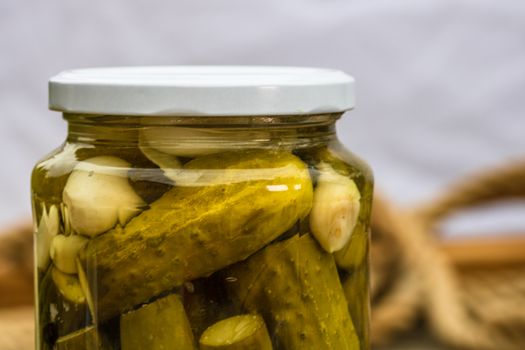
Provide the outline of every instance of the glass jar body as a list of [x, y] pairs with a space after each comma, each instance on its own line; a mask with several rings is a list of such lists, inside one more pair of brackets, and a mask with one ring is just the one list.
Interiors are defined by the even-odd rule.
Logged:
[[212, 349], [231, 343], [241, 348], [257, 344], [262, 349], [368, 349], [369, 285], [368, 266], [369, 226], [373, 181], [369, 167], [338, 143], [334, 125], [339, 115], [318, 115], [294, 117], [222, 117], [174, 118], [66, 115], [69, 126], [68, 138], [62, 146], [36, 165], [32, 177], [32, 194], [35, 225], [37, 293], [37, 340], [39, 349], [137, 349], [141, 348]]

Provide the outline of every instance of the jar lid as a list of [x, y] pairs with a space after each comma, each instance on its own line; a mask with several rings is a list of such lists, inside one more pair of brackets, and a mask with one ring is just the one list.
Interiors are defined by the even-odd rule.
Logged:
[[161, 66], [157, 67], [120, 67], [81, 69], [64, 71], [49, 80], [49, 109], [74, 113], [117, 115], [186, 116], [230, 116], [319, 114], [345, 111], [354, 107], [354, 78], [338, 70], [296, 67], [225, 66]]

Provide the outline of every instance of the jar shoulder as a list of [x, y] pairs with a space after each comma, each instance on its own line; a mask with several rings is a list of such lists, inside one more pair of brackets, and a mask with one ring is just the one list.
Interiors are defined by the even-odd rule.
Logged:
[[59, 204], [62, 200], [64, 189], [69, 178], [79, 163], [87, 161], [96, 165], [98, 169], [108, 168], [102, 172], [109, 171], [113, 168], [121, 169], [139, 194], [143, 195], [147, 200], [159, 197], [157, 194], [153, 195], [149, 192], [158, 192], [160, 186], [164, 190], [170, 186], [169, 179], [163, 177], [159, 167], [154, 163], [135, 145], [119, 145], [75, 142], [66, 142], [38, 162], [33, 169], [31, 179], [32, 196], [48, 203]]
[[[150, 195], [149, 192], [160, 193], [174, 183], [170, 176], [172, 172], [178, 173], [183, 165], [192, 159], [208, 155], [202, 152], [191, 156], [168, 153], [161, 149], [140, 147], [138, 144], [122, 146], [65, 142], [37, 163], [33, 170], [31, 182], [33, 196], [38, 197], [47, 201], [59, 203], [62, 199], [62, 193], [68, 178], [79, 162], [90, 159], [103, 158], [109, 161], [118, 160], [123, 162], [119, 166], [127, 171], [126, 175], [139, 194], [145, 196], [148, 203], [159, 195]], [[331, 142], [303, 149], [290, 150], [300, 158], [309, 168], [314, 169], [322, 162], [327, 162], [338, 172], [355, 180], [358, 187], [370, 194], [373, 186], [373, 174], [368, 164], [338, 141], [334, 140]], [[242, 149], [231, 149], [224, 152], [243, 152]], [[276, 150], [280, 147], [276, 144], [275, 147], [264, 147], [268, 150]], [[220, 168], [221, 164], [216, 164], [215, 168]], [[152, 186], [157, 187], [155, 191], [151, 190]]]
[[369, 164], [358, 155], [345, 146], [341, 142], [337, 141], [329, 145], [328, 149], [331, 154], [336, 158], [345, 163], [350, 167], [357, 171], [365, 178], [367, 182], [374, 183], [374, 178], [373, 171]]
[[315, 147], [298, 150], [296, 151], [297, 155], [311, 167], [314, 168], [319, 168], [323, 163], [328, 165], [340, 174], [370, 185], [372, 185], [374, 181], [373, 173], [369, 165], [362, 159], [359, 156], [352, 152], [337, 140], [332, 141]]

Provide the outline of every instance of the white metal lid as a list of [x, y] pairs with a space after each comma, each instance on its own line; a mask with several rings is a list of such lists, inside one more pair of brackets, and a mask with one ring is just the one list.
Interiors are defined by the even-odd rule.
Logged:
[[114, 115], [191, 116], [292, 115], [340, 112], [354, 108], [355, 93], [354, 78], [338, 70], [296, 67], [218, 66], [161, 66], [157, 67], [122, 67], [81, 69], [64, 71], [49, 80], [49, 108], [53, 110], [78, 113]]

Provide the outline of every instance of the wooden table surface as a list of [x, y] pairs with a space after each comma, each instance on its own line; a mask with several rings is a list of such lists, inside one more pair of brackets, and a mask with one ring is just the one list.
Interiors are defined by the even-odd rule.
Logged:
[[4, 308], [0, 309], [0, 349], [5, 350], [29, 350], [34, 349], [34, 328], [33, 307], [29, 306], [24, 306], [26, 307]]

